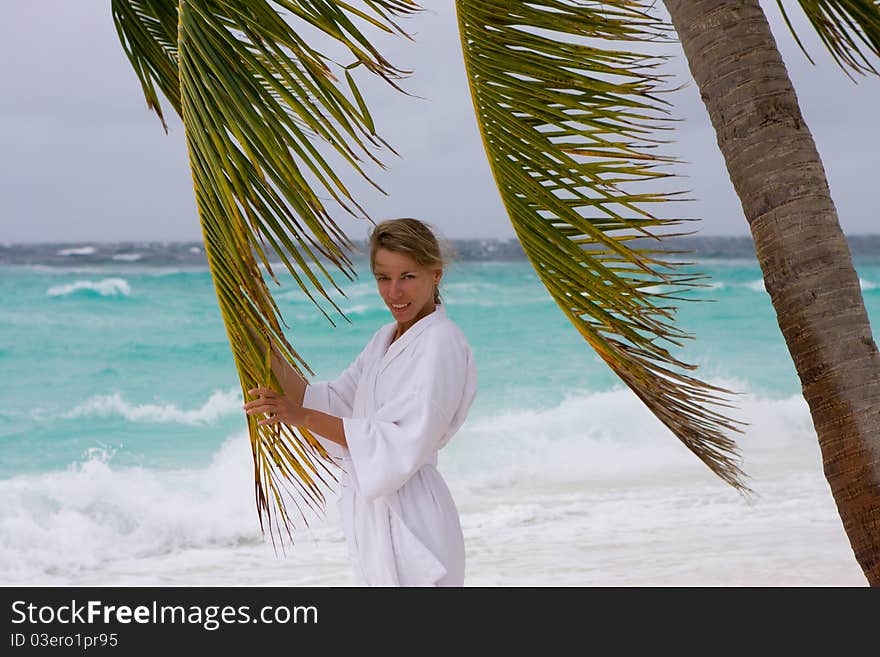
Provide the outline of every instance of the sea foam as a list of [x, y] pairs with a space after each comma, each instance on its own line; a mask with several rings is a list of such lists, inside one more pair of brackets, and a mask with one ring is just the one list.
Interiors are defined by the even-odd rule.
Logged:
[[86, 246], [82, 247], [78, 247], [62, 249], [57, 251], [57, 255], [62, 256], [91, 255], [96, 253], [96, 249], [92, 246]]
[[[524, 567], [534, 563], [532, 547], [545, 540], [561, 547], [575, 542], [590, 550], [590, 563], [627, 551], [605, 545], [640, 533], [648, 550], [653, 537], [690, 527], [693, 542], [701, 539], [708, 518], [718, 518], [717, 532], [724, 533], [731, 514], [755, 526], [755, 536], [762, 536], [790, 510], [816, 509], [815, 499], [808, 497], [796, 507], [787, 483], [809, 470], [811, 481], [820, 476], [818, 450], [805, 402], [799, 397], [771, 401], [747, 394], [739, 398], [740, 418], [752, 423], [738, 442], [745, 456], [744, 467], [757, 491], [757, 512], [710, 472], [653, 417], [627, 388], [606, 391], [573, 393], [549, 409], [513, 410], [470, 419], [441, 453], [439, 465], [460, 510], [466, 535], [487, 584], [502, 574], [480, 558], [486, 549], [521, 560]], [[327, 491], [326, 515], [308, 514], [309, 529], [294, 533], [298, 546], [286, 561], [274, 558], [270, 542], [261, 536], [253, 498], [253, 460], [247, 435], [242, 431], [227, 438], [203, 468], [152, 470], [114, 465], [112, 452], [93, 450], [63, 471], [0, 480], [0, 581], [48, 584], [107, 582], [161, 583], [163, 577], [183, 584], [203, 581], [276, 582], [283, 567], [298, 581], [324, 585], [351, 580], [333, 492]], [[584, 557], [559, 553], [550, 561], [572, 563]], [[570, 570], [559, 574], [561, 581], [574, 575]], [[659, 574], [650, 568], [641, 577]], [[623, 566], [615, 576], [626, 578]], [[550, 577], [543, 569], [536, 579]]]
[[47, 290], [47, 296], [54, 297], [68, 296], [80, 293], [92, 294], [100, 296], [129, 296], [131, 293], [131, 288], [129, 284], [125, 279], [119, 278], [107, 278], [99, 281], [83, 280], [64, 285], [54, 286]]
[[64, 471], [35, 476], [22, 476], [0, 482], [0, 580], [8, 583], [14, 581], [64, 581], [84, 570], [101, 568], [112, 562], [154, 557], [188, 549], [262, 543], [253, 500], [253, 463], [245, 435], [226, 442], [207, 468], [199, 470], [159, 471], [111, 466], [112, 454], [95, 450], [83, 460]]
[[172, 404], [136, 404], [125, 400], [120, 393], [96, 396], [90, 398], [62, 416], [66, 418], [75, 418], [89, 416], [121, 416], [129, 421], [138, 422], [178, 423], [192, 425], [208, 423], [214, 421], [223, 416], [237, 412], [241, 412], [242, 400], [240, 392], [235, 389], [224, 391], [214, 391], [206, 402], [199, 408], [191, 410], [183, 410]]
[[[647, 480], [674, 476], [696, 481], [712, 481], [715, 477], [628, 388], [618, 387], [604, 392], [581, 392], [568, 395], [556, 406], [538, 410], [510, 410], [484, 417], [471, 418], [440, 456], [460, 484], [478, 494], [483, 487], [497, 490], [525, 485], [556, 487], [562, 485], [603, 486], [611, 482]], [[799, 396], [782, 399], [768, 399], [749, 392], [741, 381], [712, 381], [714, 385], [745, 392], [729, 401], [738, 408], [710, 408], [747, 425], [742, 426], [743, 435], [732, 434], [742, 456], [742, 465], [745, 472], [795, 469], [818, 459], [818, 445], [806, 402]]]

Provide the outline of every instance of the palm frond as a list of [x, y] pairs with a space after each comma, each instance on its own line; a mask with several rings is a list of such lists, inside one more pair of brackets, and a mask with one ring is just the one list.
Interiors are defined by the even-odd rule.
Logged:
[[[849, 75], [848, 69], [861, 74], [879, 74], [868, 57], [880, 57], [880, 0], [798, 0], [799, 4], [823, 42], [842, 69]], [[794, 29], [781, 0], [776, 0], [786, 22], [800, 47], [809, 60], [813, 61]]]
[[[659, 251], [628, 245], [635, 238], [661, 239], [649, 229], [674, 225], [686, 220], [661, 220], [643, 208], [648, 204], [677, 199], [679, 195], [632, 191], [642, 182], [669, 177], [661, 168], [672, 160], [657, 153], [656, 131], [670, 128], [666, 105], [658, 96], [663, 77], [656, 71], [663, 58], [632, 52], [636, 44], [667, 39], [670, 28], [650, 16], [641, 0], [588, 1], [572, 0], [456, 0], [464, 56], [478, 122], [494, 176], [516, 234], [535, 270], [560, 308], [596, 352], [666, 426], [718, 476], [741, 491], [748, 491], [736, 459], [739, 452], [724, 430], [738, 431], [737, 422], [703, 407], [707, 402], [727, 406], [719, 394], [730, 392], [676, 371], [696, 368], [675, 358], [659, 341], [680, 345], [679, 339], [692, 338], [672, 325], [675, 307], [664, 305], [673, 290], [696, 287], [702, 276], [672, 271], [680, 264], [652, 256]], [[659, 284], [666, 292], [651, 291]]]
[[178, 19], [177, 0], [112, 0], [112, 11], [115, 26], [124, 50], [142, 86], [148, 107], [156, 112], [167, 133], [167, 125], [156, 90], [156, 83], [179, 116], [181, 111], [177, 59], [177, 25]]
[[[114, 14], [124, 46], [144, 89], [148, 104], [161, 115], [154, 88], [157, 84], [183, 119], [206, 252], [243, 391], [262, 385], [280, 387], [269, 365], [269, 342], [301, 373], [312, 371], [282, 333], [283, 320], [260, 267], [278, 284], [270, 261], [279, 259], [296, 282], [332, 323], [316, 297], [321, 297], [343, 316], [314, 271], [339, 290], [324, 264], [328, 262], [351, 280], [354, 272], [348, 253], [354, 245], [335, 222], [324, 200], [328, 197], [343, 211], [369, 219], [341, 180], [339, 162], [369, 181], [364, 162], [382, 165], [374, 151], [385, 148], [350, 71], [360, 65], [394, 85], [404, 72], [391, 65], [370, 43], [362, 28], [401, 32], [393, 18], [418, 10], [410, 0], [361, 0], [362, 8], [328, 0], [180, 0], [174, 4], [174, 41], [170, 33], [172, 4], [164, 0], [114, 0]], [[292, 540], [289, 500], [307, 524], [306, 510], [322, 513], [325, 500], [321, 489], [334, 477], [326, 451], [308, 430], [264, 427], [247, 417], [255, 468], [255, 496], [262, 528], [284, 545], [284, 533]], [[340, 65], [316, 49], [301, 34], [316, 33], [342, 46], [354, 60]]]

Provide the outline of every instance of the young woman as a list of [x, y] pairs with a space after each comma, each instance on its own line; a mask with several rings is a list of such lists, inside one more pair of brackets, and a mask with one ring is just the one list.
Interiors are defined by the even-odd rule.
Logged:
[[306, 428], [318, 436], [343, 469], [339, 507], [356, 575], [361, 584], [375, 586], [463, 586], [465, 562], [464, 542], [456, 506], [437, 468], [437, 453], [460, 428], [476, 395], [477, 383], [473, 352], [459, 328], [447, 317], [438, 290], [444, 264], [437, 239], [428, 226], [414, 219], [397, 219], [378, 224], [370, 236], [370, 262], [380, 295], [395, 320], [379, 329], [355, 361], [334, 381], [309, 384], [277, 357], [272, 365], [283, 389], [283, 395], [263, 387], [248, 391], [259, 398], [244, 405], [249, 414], [269, 414], [260, 424], [283, 423]]

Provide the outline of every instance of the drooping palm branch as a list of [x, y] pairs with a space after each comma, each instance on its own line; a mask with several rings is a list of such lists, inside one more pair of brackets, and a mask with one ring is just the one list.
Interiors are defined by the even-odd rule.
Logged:
[[[368, 180], [363, 164], [367, 160], [380, 163], [374, 152], [387, 144], [376, 135], [372, 119], [349, 70], [361, 66], [393, 83], [403, 73], [385, 60], [364, 35], [363, 26], [400, 32], [394, 18], [418, 10], [410, 0], [364, 0], [360, 9], [346, 3], [314, 0], [112, 0], [114, 18], [124, 48], [142, 85], [148, 104], [165, 123], [155, 86], [159, 87], [183, 121], [208, 260], [243, 391], [261, 385], [277, 386], [266, 345], [272, 342], [299, 373], [312, 370], [288, 342], [282, 330], [283, 321], [260, 267], [277, 283], [269, 258], [274, 255], [332, 323], [316, 296], [325, 299], [344, 317], [313, 270], [317, 270], [337, 289], [323, 259], [351, 278], [354, 271], [347, 253], [353, 245], [334, 220], [322, 196], [351, 214], [367, 216], [344, 185], [331, 155]], [[325, 450], [306, 429], [260, 426], [253, 417], [247, 419], [254, 460], [256, 505], [262, 528], [284, 545], [284, 533], [292, 540], [288, 501], [292, 501], [306, 524], [305, 510], [323, 512], [326, 479], [336, 479]], [[339, 66], [304, 40], [303, 31], [315, 31], [346, 49], [353, 61]]]
[[666, 39], [669, 28], [649, 15], [645, 1], [586, 2], [575, 0], [457, 0], [460, 33], [473, 100], [492, 171], [516, 234], [533, 266], [558, 306], [598, 354], [672, 432], [724, 481], [746, 492], [734, 441], [725, 434], [741, 423], [706, 409], [708, 402], [728, 407], [720, 394], [728, 391], [679, 372], [697, 367], [678, 360], [660, 341], [681, 345], [679, 340], [692, 337], [673, 326], [674, 308], [665, 303], [674, 298], [671, 291], [699, 286], [700, 275], [673, 271], [681, 263], [665, 260], [654, 246], [628, 245], [635, 238], [672, 237], [651, 229], [675, 225], [685, 220], [658, 219], [645, 208], [653, 204], [676, 199], [677, 195], [655, 193], [657, 180], [671, 175], [661, 168], [673, 160], [657, 153], [656, 131], [669, 127], [666, 106], [659, 96], [663, 79], [657, 70], [662, 58], [635, 52], [641, 45]]

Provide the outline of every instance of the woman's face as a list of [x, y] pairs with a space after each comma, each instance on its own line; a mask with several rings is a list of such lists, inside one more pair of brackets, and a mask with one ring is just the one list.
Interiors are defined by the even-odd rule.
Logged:
[[381, 248], [376, 251], [373, 267], [379, 293], [397, 322], [405, 330], [417, 321], [434, 311], [434, 288], [442, 276], [442, 268], [435, 269], [421, 266], [409, 255]]

